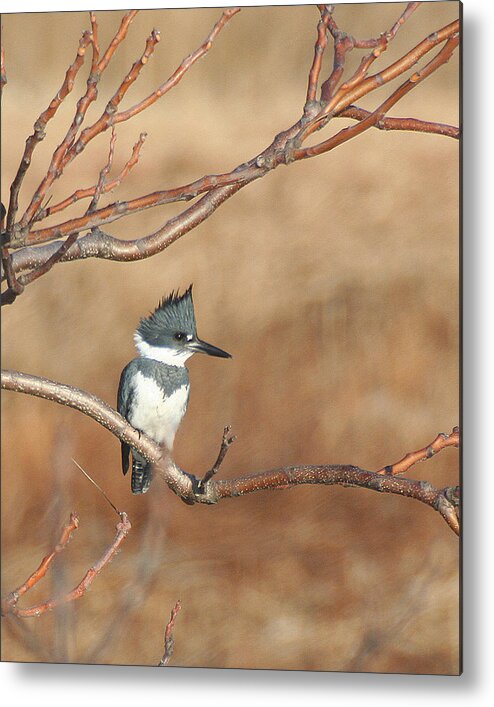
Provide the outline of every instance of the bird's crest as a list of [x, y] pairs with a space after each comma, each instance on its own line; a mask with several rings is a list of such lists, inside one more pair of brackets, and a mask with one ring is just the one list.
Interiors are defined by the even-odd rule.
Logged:
[[180, 295], [178, 289], [162, 299], [155, 311], [146, 318], [141, 319], [140, 323], [137, 330], [143, 339], [150, 341], [157, 336], [158, 332], [169, 331], [174, 331], [178, 329], [182, 329], [191, 333], [196, 333], [196, 325], [192, 295], [192, 283], [182, 295]]

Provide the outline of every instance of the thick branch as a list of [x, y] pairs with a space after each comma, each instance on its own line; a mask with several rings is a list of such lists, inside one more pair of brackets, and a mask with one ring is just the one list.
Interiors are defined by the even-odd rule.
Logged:
[[224, 498], [233, 498], [257, 491], [270, 489], [275, 490], [303, 484], [342, 485], [363, 488], [384, 493], [396, 494], [417, 500], [431, 507], [440, 513], [455, 533], [459, 535], [459, 522], [448, 496], [452, 494], [452, 488], [437, 489], [428, 482], [382, 475], [351, 465], [329, 465], [286, 467], [271, 470], [251, 476], [228, 480], [211, 481], [211, 502], [216, 502]]
[[[290, 128], [276, 136], [271, 145], [258, 155], [228, 173], [203, 177], [187, 185], [150, 194], [125, 202], [117, 202], [48, 228], [31, 230], [27, 236], [11, 233], [10, 249], [19, 249], [12, 254], [11, 266], [14, 273], [28, 269], [36, 269], [35, 277], [47, 271], [43, 266], [50, 259], [50, 264], [93, 257], [124, 261], [147, 258], [163, 250], [207, 218], [226, 200], [240, 189], [280, 165], [315, 156], [331, 150], [371, 128], [414, 130], [458, 137], [458, 130], [452, 126], [406, 118], [388, 118], [385, 113], [420, 82], [447, 61], [458, 44], [459, 22], [454, 22], [433, 33], [400, 59], [379, 73], [367, 78], [366, 74], [372, 62], [381, 54], [402, 24], [416, 8], [417, 3], [409, 3], [392, 28], [377, 39], [361, 40], [350, 37], [352, 47], [372, 48], [372, 53], [363, 59], [360, 66], [351, 78], [341, 85], [329, 102], [318, 103], [314, 98], [321, 67], [321, 60], [327, 38], [325, 29], [330, 28], [336, 44], [349, 37], [338, 29], [332, 17], [332, 6], [320, 6], [321, 16], [307, 91], [307, 99], [302, 118]], [[98, 230], [101, 226], [144, 209], [181, 200], [193, 199], [205, 191], [204, 196], [192, 206], [166, 222], [154, 233], [126, 241], [111, 237]], [[356, 97], [370, 92], [413, 66], [421, 57], [446, 39], [447, 43], [428, 65], [414, 74], [374, 111], [366, 111], [349, 103]], [[327, 140], [308, 148], [300, 145], [311, 133], [325, 125], [332, 116], [356, 118], [359, 123], [346, 128]], [[207, 40], [196, 52], [185, 59], [170, 81], [178, 80], [202, 52], [209, 48], [211, 42]], [[214, 34], [235, 11], [231, 9], [220, 19], [208, 39], [212, 41]], [[74, 195], [52, 208], [54, 213], [76, 199]], [[30, 281], [30, 275], [21, 275], [17, 281], [21, 287]], [[89, 235], [75, 239], [72, 235], [88, 229], [92, 231]], [[44, 245], [62, 238], [66, 239], [62, 250], [59, 244]], [[80, 190], [74, 194], [79, 198], [88, 197], [87, 190]], [[40, 217], [48, 215], [49, 209], [37, 212]]]
[[[454, 499], [458, 499], [457, 489], [436, 489], [427, 482], [406, 479], [365, 470], [353, 465], [332, 465], [285, 467], [231, 480], [218, 480], [211, 478], [204, 484], [193, 475], [179, 468], [170, 457], [165, 456], [159, 446], [133, 428], [113, 409], [95, 396], [73, 387], [27, 374], [11, 371], [2, 371], [1, 384], [3, 388], [44, 398], [77, 409], [90, 417], [137, 450], [149, 461], [156, 465], [169, 488], [188, 503], [215, 503], [224, 498], [231, 498], [261, 490], [286, 488], [293, 485], [316, 484], [352, 486], [414, 498], [437, 510], [455, 532], [459, 534], [459, 525], [454, 505]], [[220, 450], [219, 464], [225, 454]], [[217, 460], [215, 472], [219, 465]]]
[[[232, 196], [244, 185], [237, 184], [231, 186], [219, 188], [212, 191], [195, 204], [178, 216], [168, 221], [164, 226], [148, 236], [134, 240], [124, 241], [106, 234], [99, 230], [78, 239], [59, 261], [66, 262], [94, 257], [118, 261], [131, 261], [145, 259], [165, 249], [179, 238], [196, 227], [205, 220], [225, 201]], [[58, 250], [60, 243], [55, 242], [46, 244], [40, 248], [28, 247], [11, 254], [13, 267], [16, 272], [40, 266]]]

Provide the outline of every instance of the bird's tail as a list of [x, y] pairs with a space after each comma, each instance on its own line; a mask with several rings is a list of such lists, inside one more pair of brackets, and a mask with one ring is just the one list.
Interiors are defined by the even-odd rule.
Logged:
[[142, 494], [148, 491], [152, 478], [152, 465], [144, 459], [133, 457], [132, 462], [131, 488], [132, 494]]

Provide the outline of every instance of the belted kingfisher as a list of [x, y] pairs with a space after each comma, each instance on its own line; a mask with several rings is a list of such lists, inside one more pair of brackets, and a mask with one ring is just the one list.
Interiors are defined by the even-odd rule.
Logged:
[[[135, 428], [143, 432], [159, 444], [165, 444], [168, 450], [172, 450], [175, 435], [186, 411], [189, 395], [189, 376], [184, 362], [195, 353], [204, 353], [212, 356], [231, 358], [230, 354], [198, 338], [192, 296], [192, 284], [183, 295], [173, 292], [162, 301], [151, 315], [141, 320], [133, 338], [140, 355], [132, 360], [122, 371], [118, 392], [118, 411]], [[132, 452], [132, 466], [131, 489], [134, 494], [146, 493], [150, 485], [152, 476], [152, 465], [134, 449], [122, 441], [121, 450], [123, 475], [127, 473], [129, 466], [129, 453]]]

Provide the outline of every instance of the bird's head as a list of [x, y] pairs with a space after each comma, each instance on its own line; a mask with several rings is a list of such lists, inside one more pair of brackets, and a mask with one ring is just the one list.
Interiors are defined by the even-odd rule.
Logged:
[[231, 358], [230, 354], [217, 347], [202, 341], [197, 335], [191, 285], [181, 296], [178, 292], [173, 292], [162, 300], [154, 312], [141, 320], [134, 337], [137, 348], [141, 356], [154, 359], [171, 365], [180, 366], [191, 356], [195, 353], [201, 353], [224, 358]]

